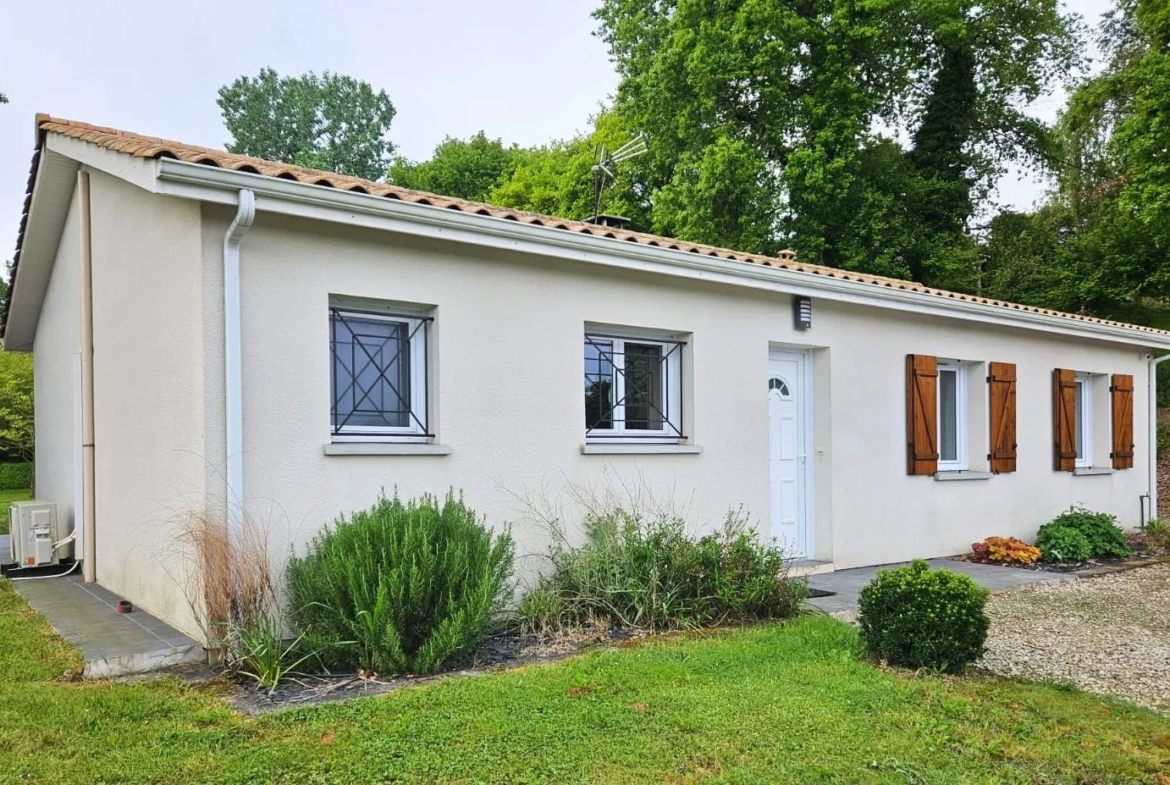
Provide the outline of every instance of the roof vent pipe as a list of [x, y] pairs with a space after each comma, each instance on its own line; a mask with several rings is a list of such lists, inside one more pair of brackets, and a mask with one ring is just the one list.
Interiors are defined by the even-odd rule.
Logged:
[[228, 523], [233, 531], [239, 531], [243, 522], [243, 426], [240, 281], [240, 247], [244, 236], [253, 223], [255, 212], [255, 196], [253, 190], [241, 189], [238, 195], [238, 209], [225, 235], [223, 256], [224, 274], [224, 337], [225, 383], [226, 510]]

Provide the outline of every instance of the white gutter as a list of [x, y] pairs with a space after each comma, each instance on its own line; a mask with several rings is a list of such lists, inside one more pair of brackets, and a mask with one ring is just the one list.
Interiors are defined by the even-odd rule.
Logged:
[[[1148, 423], [1149, 429], [1148, 440], [1148, 494], [1150, 505], [1149, 518], [1158, 518], [1158, 477], [1157, 466], [1158, 462], [1157, 447], [1157, 366], [1165, 361], [1170, 360], [1170, 354], [1162, 356], [1150, 359], [1148, 364], [1149, 368], [1148, 398]], [[1138, 523], [1144, 527], [1147, 521], [1143, 520]]]
[[243, 526], [243, 418], [241, 340], [240, 271], [240, 248], [243, 237], [252, 224], [255, 214], [255, 195], [251, 190], [243, 189], [238, 192], [238, 210], [225, 235], [223, 253], [225, 390], [226, 498], [227, 521], [235, 532]]
[[1170, 336], [1131, 328], [1086, 321], [901, 288], [896, 284], [888, 286], [729, 260], [718, 257], [573, 232], [304, 183], [169, 159], [158, 160], [158, 193], [222, 204], [235, 204], [235, 191], [250, 188], [263, 203], [264, 211], [502, 249], [750, 288], [805, 295], [828, 300], [1014, 327], [1139, 346], [1170, 348]]

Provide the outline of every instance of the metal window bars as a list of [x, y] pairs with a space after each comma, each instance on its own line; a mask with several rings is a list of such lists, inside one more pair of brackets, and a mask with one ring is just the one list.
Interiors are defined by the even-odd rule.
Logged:
[[[332, 397], [331, 416], [333, 436], [377, 436], [398, 435], [425, 438], [431, 437], [428, 427], [429, 411], [426, 390], [427, 364], [425, 350], [429, 317], [330, 307], [332, 369], [331, 374]], [[414, 352], [416, 341], [421, 341], [422, 352]], [[422, 379], [415, 379], [415, 373], [423, 373]]]
[[682, 392], [681, 383], [683, 342], [663, 339], [645, 339], [589, 333], [584, 336], [586, 436], [595, 439], [686, 439], [681, 427]]

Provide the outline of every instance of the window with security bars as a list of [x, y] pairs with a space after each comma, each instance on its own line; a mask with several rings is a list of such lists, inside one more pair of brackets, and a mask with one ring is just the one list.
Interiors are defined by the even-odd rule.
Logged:
[[332, 306], [330, 310], [332, 367], [332, 433], [335, 439], [418, 441], [429, 438], [427, 402], [427, 331], [431, 319], [425, 317]]
[[676, 441], [684, 438], [681, 415], [681, 379], [683, 342], [594, 334], [586, 334], [584, 341], [584, 391], [586, 440], [607, 441]]

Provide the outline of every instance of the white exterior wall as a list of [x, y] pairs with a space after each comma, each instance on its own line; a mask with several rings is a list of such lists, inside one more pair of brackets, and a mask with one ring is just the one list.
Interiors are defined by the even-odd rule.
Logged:
[[94, 326], [96, 565], [98, 582], [189, 633], [196, 633], [185, 592], [194, 571], [181, 534], [187, 514], [204, 508], [205, 479], [202, 269], [200, 259], [200, 208], [197, 203], [157, 196], [95, 170], [91, 176]]
[[[833, 368], [832, 409], [834, 441], [832, 447], [834, 543], [833, 560], [838, 568], [888, 563], [916, 556], [943, 556], [970, 551], [971, 543], [992, 535], [1014, 536], [1033, 541], [1037, 527], [1074, 503], [1115, 514], [1125, 527], [1139, 524], [1139, 496], [1146, 492], [1148, 414], [1145, 406], [1149, 370], [1142, 349], [931, 317], [917, 317], [880, 310], [814, 304], [814, 335], [830, 344]], [[1017, 470], [985, 480], [941, 483], [928, 476], [909, 476], [906, 471], [905, 357], [908, 352], [982, 363], [968, 371], [970, 412], [980, 419], [980, 428], [971, 427], [972, 470], [987, 470], [987, 363], [993, 361], [1017, 364]], [[1134, 375], [1134, 468], [1103, 476], [1080, 476], [1053, 470], [1052, 371], [1055, 367], [1102, 374], [1124, 373]], [[1110, 433], [1108, 381], [1094, 383], [1094, 463], [1109, 467]]]
[[[494, 524], [512, 521], [520, 554], [542, 549], [545, 539], [523, 500], [552, 504], [570, 524], [579, 518], [567, 488], [642, 486], [684, 508], [696, 530], [716, 525], [728, 508], [742, 506], [765, 526], [769, 516], [766, 384], [769, 346], [815, 346], [815, 557], [833, 560], [838, 568], [957, 553], [992, 533], [1032, 538], [1037, 527], [1073, 502], [1113, 513], [1126, 525], [1137, 524], [1139, 495], [1145, 492], [1145, 363], [1141, 349], [814, 300], [814, 328], [801, 334], [793, 330], [789, 297], [396, 237], [392, 235], [273, 218], [262, 213], [242, 245], [246, 507], [274, 533], [274, 552], [302, 545], [340, 512], [369, 505], [382, 488], [408, 496], [455, 487]], [[433, 344], [437, 365], [433, 429], [452, 452], [446, 456], [327, 456], [330, 405], [328, 304], [330, 294], [436, 305]], [[905, 354], [1017, 363], [1019, 471], [986, 480], [948, 483], [905, 475]], [[704, 450], [698, 455], [583, 455], [582, 336], [587, 322], [666, 330], [688, 334], [687, 435]], [[1075, 476], [1052, 471], [1051, 372], [1055, 367], [1135, 375], [1135, 469], [1106, 476]], [[985, 365], [972, 369], [972, 470], [986, 464]], [[229, 215], [222, 211], [205, 227], [204, 265], [218, 263], [207, 239], [221, 237]], [[1097, 452], [1107, 451], [1108, 395], [1099, 391]]]
[[[766, 529], [769, 518], [767, 384], [769, 348], [812, 347], [814, 387], [813, 504], [817, 556], [841, 568], [957, 553], [991, 533], [1033, 538], [1037, 526], [1074, 502], [1116, 514], [1126, 526], [1138, 523], [1138, 496], [1145, 492], [1146, 364], [1139, 348], [815, 300], [812, 331], [794, 331], [789, 296], [273, 217], [261, 211], [242, 244], [245, 512], [268, 531], [271, 555], [279, 562], [341, 513], [370, 505], [382, 489], [407, 496], [456, 488], [495, 526], [511, 521], [520, 554], [540, 552], [547, 542], [529, 504], [551, 510], [571, 526], [581, 518], [570, 488], [652, 495], [681, 509], [696, 532], [716, 526], [729, 508], [742, 506]], [[181, 521], [189, 511], [223, 513], [222, 239], [231, 210], [157, 196], [95, 171], [93, 181], [98, 581], [188, 632], [197, 633], [185, 597], [193, 566], [181, 539]], [[330, 361], [328, 307], [330, 294], [435, 306], [432, 428], [450, 455], [330, 455]], [[987, 480], [946, 483], [905, 474], [905, 354], [1017, 363], [1019, 471]], [[582, 340], [586, 322], [686, 333], [684, 427], [700, 454], [583, 455]], [[1054, 367], [1135, 375], [1135, 470], [1081, 478], [1052, 471], [1051, 372]], [[73, 437], [71, 365], [57, 358], [77, 351], [76, 281], [54, 275], [37, 339], [38, 439], [46, 455], [68, 455], [56, 443]], [[972, 453], [986, 452], [984, 367], [972, 369]], [[1107, 394], [1099, 393], [1097, 449], [1107, 453]], [[76, 217], [71, 214], [59, 256], [76, 260]], [[55, 459], [39, 473], [46, 482], [73, 465]], [[517, 570], [530, 576], [539, 559], [519, 558]]]
[[74, 357], [80, 353], [80, 302], [79, 200], [76, 188], [72, 196], [38, 323], [34, 342], [35, 460], [37, 498], [56, 503], [59, 519], [71, 527], [75, 524], [75, 497], [80, 479], [76, 476], [75, 461], [79, 440], [75, 425], [78, 388], [74, 375]]

